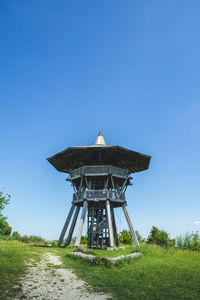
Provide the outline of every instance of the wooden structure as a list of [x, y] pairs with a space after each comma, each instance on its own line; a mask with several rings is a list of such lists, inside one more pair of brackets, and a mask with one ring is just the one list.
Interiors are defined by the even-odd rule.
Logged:
[[66, 241], [65, 246], [70, 244], [80, 209], [82, 208], [81, 216], [75, 242], [75, 246], [79, 246], [84, 223], [87, 213], [87, 243], [89, 248], [98, 248], [118, 246], [118, 238], [114, 212], [114, 208], [118, 207], [122, 207], [135, 245], [140, 245], [134, 230], [127, 210], [125, 192], [128, 186], [131, 185], [131, 178], [130, 174], [148, 169], [151, 156], [146, 155], [117, 146], [110, 146], [106, 144], [101, 131], [100, 131], [95, 144], [91, 146], [74, 147], [70, 147], [63, 151], [49, 158], [48, 161], [59, 171], [69, 173], [67, 180], [72, 184], [74, 191], [72, 205], [58, 241], [58, 246], [60, 246], [70, 224], [70, 227]]

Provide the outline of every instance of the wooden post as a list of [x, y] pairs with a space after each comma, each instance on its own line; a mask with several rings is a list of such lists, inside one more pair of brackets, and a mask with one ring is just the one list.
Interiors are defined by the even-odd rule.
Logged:
[[75, 247], [78, 247], [80, 244], [81, 236], [83, 228], [83, 226], [85, 218], [87, 207], [87, 202], [88, 201], [84, 200], [83, 208], [80, 221], [77, 235], [75, 243]]
[[113, 228], [115, 241], [117, 248], [119, 245], [118, 236], [117, 231], [115, 219], [113, 208], [112, 206], [111, 209], [111, 213]]
[[113, 247], [114, 245], [113, 233], [112, 224], [111, 218], [110, 205], [110, 201], [108, 200], [106, 200], [106, 207], [107, 215], [108, 223], [109, 233], [110, 247]]
[[75, 212], [72, 222], [68, 236], [68, 237], [66, 241], [65, 246], [68, 246], [70, 244], [72, 237], [74, 229], [78, 216], [80, 209], [81, 208], [77, 206]]
[[66, 232], [72, 216], [75, 206], [73, 203], [72, 205], [68, 215], [62, 231], [58, 241], [58, 244], [56, 245], [60, 246], [61, 245], [64, 238], [64, 236]]
[[128, 212], [126, 205], [127, 204], [123, 204], [123, 210], [128, 224], [130, 232], [131, 232], [132, 238], [135, 245], [137, 247], [139, 246], [139, 242], [137, 236], [135, 232], [130, 218]]

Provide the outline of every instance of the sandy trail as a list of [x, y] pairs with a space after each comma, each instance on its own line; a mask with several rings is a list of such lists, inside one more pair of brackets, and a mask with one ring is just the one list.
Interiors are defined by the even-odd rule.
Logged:
[[[62, 268], [62, 263], [59, 256], [56, 256], [49, 252], [42, 256], [42, 260], [38, 263], [33, 260], [29, 261], [28, 266], [25, 277], [22, 278], [22, 294], [19, 298], [15, 298], [16, 300], [25, 299], [40, 299], [49, 300], [54, 299], [58, 300], [60, 299], [65, 300], [69, 299], [71, 300], [86, 299], [99, 300], [112, 299], [111, 295], [106, 294], [92, 293], [88, 292], [88, 288], [91, 288], [87, 283], [79, 279], [71, 270]], [[58, 268], [53, 268], [53, 266], [61, 266]]]

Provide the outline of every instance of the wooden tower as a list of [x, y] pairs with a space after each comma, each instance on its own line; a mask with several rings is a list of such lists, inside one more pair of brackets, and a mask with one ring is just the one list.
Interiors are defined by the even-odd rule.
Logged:
[[131, 185], [131, 178], [130, 174], [148, 169], [151, 156], [146, 155], [117, 146], [112, 146], [106, 145], [103, 135], [100, 131], [98, 136], [94, 145], [90, 146], [70, 147], [63, 151], [49, 158], [48, 161], [59, 171], [64, 172], [69, 174], [67, 181], [71, 182], [74, 191], [72, 205], [58, 241], [58, 246], [60, 246], [70, 224], [70, 226], [65, 246], [70, 244], [79, 213], [80, 209], [82, 208], [81, 216], [75, 242], [75, 246], [79, 246], [84, 222], [87, 214], [87, 244], [89, 248], [97, 248], [118, 246], [118, 237], [115, 219], [114, 209], [117, 207], [122, 207], [135, 245], [140, 246], [128, 213], [125, 192], [128, 186]]

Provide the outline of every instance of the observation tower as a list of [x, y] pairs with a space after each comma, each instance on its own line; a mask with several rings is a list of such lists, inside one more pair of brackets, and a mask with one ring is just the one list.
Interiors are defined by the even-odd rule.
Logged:
[[140, 246], [128, 213], [125, 193], [127, 188], [131, 183], [132, 178], [130, 174], [148, 169], [151, 157], [119, 146], [106, 145], [103, 135], [100, 131], [94, 145], [88, 146], [70, 147], [59, 153], [47, 159], [58, 171], [70, 174], [66, 180], [70, 182], [74, 190], [72, 204], [58, 242], [58, 246], [60, 246], [65, 236], [67, 230], [69, 226], [65, 247], [70, 244], [79, 213], [81, 208], [82, 210], [75, 242], [75, 246], [79, 246], [84, 223], [87, 214], [87, 247], [98, 249], [104, 247], [109, 247], [118, 246], [118, 237], [115, 219], [114, 209], [117, 207], [122, 207], [135, 246]]

